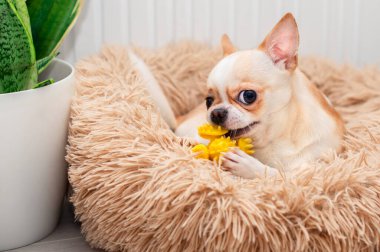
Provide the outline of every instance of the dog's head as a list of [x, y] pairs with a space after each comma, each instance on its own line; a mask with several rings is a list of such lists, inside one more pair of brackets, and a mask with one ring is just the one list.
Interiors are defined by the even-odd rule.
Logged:
[[206, 104], [208, 111], [208, 120], [214, 124], [220, 125], [230, 130], [231, 137], [255, 136], [264, 132], [257, 132], [259, 128], [264, 128], [268, 118], [274, 112], [278, 111], [289, 103], [291, 96], [291, 86], [293, 74], [297, 66], [297, 54], [299, 42], [299, 37], [297, 25], [293, 16], [289, 12], [281, 19], [260, 45], [257, 49], [252, 50], [238, 51], [234, 48], [227, 35], [223, 35], [221, 42], [224, 54], [224, 58], [217, 64], [211, 72], [208, 79], [208, 95], [206, 99]]

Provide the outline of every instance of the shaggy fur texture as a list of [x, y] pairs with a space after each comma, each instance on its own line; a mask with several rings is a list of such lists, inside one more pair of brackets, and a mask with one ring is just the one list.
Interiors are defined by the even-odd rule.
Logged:
[[[194, 158], [186, 142], [176, 137], [159, 116], [139, 76], [129, 62], [126, 50], [122, 48], [105, 48], [100, 54], [79, 63], [77, 67], [77, 92], [72, 105], [72, 109], [67, 160], [70, 164], [69, 177], [73, 190], [71, 200], [74, 204], [76, 217], [82, 224], [82, 231], [91, 246], [111, 251], [357, 251], [376, 251], [380, 249], [380, 147], [380, 71], [371, 67], [361, 70], [346, 66], [337, 66], [325, 60], [308, 58], [301, 61], [301, 68], [331, 100], [337, 109], [343, 115], [348, 130], [344, 142], [345, 152], [338, 156], [333, 153], [323, 159], [280, 179], [260, 178], [252, 180], [240, 179], [222, 171], [210, 161]], [[219, 57], [219, 53], [204, 46], [191, 43], [173, 45], [155, 52], [135, 50], [150, 65], [168, 97], [177, 115], [186, 112], [203, 99], [207, 74]]]

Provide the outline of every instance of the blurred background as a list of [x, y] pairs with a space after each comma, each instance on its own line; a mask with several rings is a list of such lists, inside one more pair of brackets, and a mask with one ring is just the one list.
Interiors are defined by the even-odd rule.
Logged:
[[99, 51], [103, 44], [132, 44], [144, 47], [153, 48], [161, 46], [172, 41], [179, 41], [185, 39], [194, 39], [212, 45], [218, 45], [220, 37], [223, 33], [227, 33], [238, 48], [247, 49], [256, 47], [275, 24], [287, 12], [292, 12], [295, 16], [299, 25], [301, 42], [300, 55], [316, 55], [325, 56], [339, 62], [353, 64], [359, 66], [370, 64], [380, 65], [380, 0], [375, 0], [86, 0], [83, 11], [76, 25], [61, 49], [60, 57], [74, 63], [81, 58]]

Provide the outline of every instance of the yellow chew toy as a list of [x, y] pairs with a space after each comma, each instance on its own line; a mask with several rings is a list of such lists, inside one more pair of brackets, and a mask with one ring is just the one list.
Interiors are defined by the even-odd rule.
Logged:
[[237, 147], [248, 154], [254, 154], [253, 146], [251, 138], [241, 138], [237, 140], [233, 140], [229, 137], [224, 136], [229, 130], [224, 129], [220, 126], [215, 126], [208, 124], [204, 124], [198, 128], [198, 134], [203, 138], [210, 140], [208, 145], [201, 144], [195, 145], [192, 149], [193, 152], [199, 153], [197, 157], [198, 158], [208, 159], [218, 161], [222, 153], [227, 152], [230, 147]]

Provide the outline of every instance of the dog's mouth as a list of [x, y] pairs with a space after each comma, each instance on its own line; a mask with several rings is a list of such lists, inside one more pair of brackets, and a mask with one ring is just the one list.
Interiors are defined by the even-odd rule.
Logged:
[[233, 139], [240, 137], [250, 132], [255, 125], [259, 123], [259, 121], [254, 121], [245, 127], [236, 129], [230, 130], [224, 135], [227, 137], [231, 137]]

